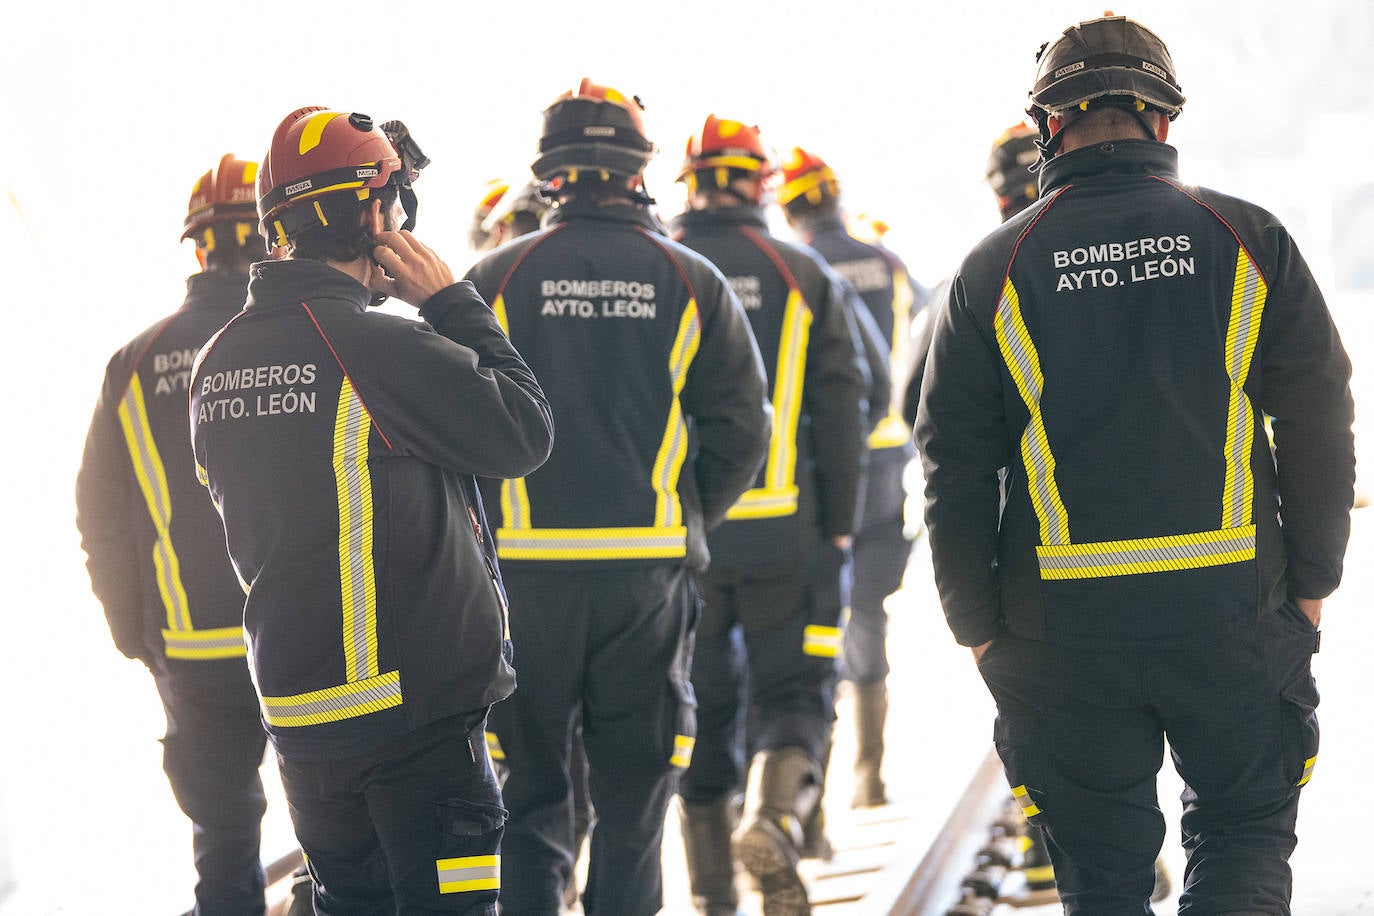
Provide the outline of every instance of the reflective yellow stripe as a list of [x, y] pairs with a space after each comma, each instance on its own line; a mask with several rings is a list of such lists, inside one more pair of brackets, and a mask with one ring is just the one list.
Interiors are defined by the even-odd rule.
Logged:
[[436, 866], [440, 894], [449, 894], [488, 890], [498, 890], [500, 886], [500, 855], [483, 855], [436, 860]]
[[369, 416], [346, 375], [340, 391], [333, 445], [333, 464], [338, 496], [339, 522], [339, 548], [343, 638], [346, 680], [352, 682], [375, 677], [377, 673], [376, 595], [373, 562], [373, 508], [368, 460]]
[[686, 553], [686, 527], [679, 526], [671, 528], [613, 528], [517, 529], [500, 528], [497, 535], [498, 551], [500, 559], [527, 560], [575, 560], [664, 558], [683, 557]]
[[402, 705], [402, 698], [398, 671], [393, 671], [378, 676], [308, 693], [284, 697], [262, 697], [264, 718], [271, 725], [281, 727], [310, 726], [361, 716]]
[[892, 337], [889, 358], [889, 368], [891, 385], [889, 412], [870, 433], [867, 443], [870, 449], [901, 447], [911, 440], [912, 431], [900, 414], [910, 373], [910, 324], [914, 295], [909, 277], [904, 270], [894, 267], [892, 277], [893, 287], [891, 300], [892, 316]]
[[772, 405], [774, 423], [771, 433], [768, 457], [763, 473], [764, 486], [748, 490], [727, 513], [728, 520], [786, 516], [795, 514], [797, 508], [796, 467], [796, 440], [801, 410], [810, 326], [813, 318], [810, 308], [795, 287], [789, 293], [783, 320], [776, 367]]
[[675, 528], [682, 525], [682, 513], [677, 487], [680, 472], [688, 450], [688, 432], [680, 401], [680, 396], [691, 364], [698, 350], [701, 330], [697, 303], [694, 298], [689, 300], [682, 316], [669, 359], [669, 370], [672, 388], [672, 396], [664, 436], [652, 470], [652, 481], [656, 495], [654, 526], [662, 528]]
[[841, 645], [841, 630], [837, 627], [817, 625], [807, 625], [804, 631], [803, 650], [804, 654], [812, 656], [833, 658], [839, 656]]
[[670, 764], [675, 767], [685, 769], [690, 765], [695, 743], [695, 737], [681, 735], [676, 735], [674, 741], [674, 752], [670, 759]]
[[[502, 518], [507, 528], [524, 529], [530, 527], [530, 516], [528, 492], [524, 478], [505, 479], [501, 486], [501, 502]], [[499, 325], [509, 338], [508, 315], [503, 295], [498, 295], [493, 303], [492, 308]]]
[[1306, 785], [1312, 777], [1317, 756], [1314, 755], [1306, 760], [1302, 777], [1296, 784], [1298, 788]]
[[1254, 413], [1244, 388], [1257, 340], [1267, 292], [1265, 283], [1242, 246], [1238, 254], [1226, 343], [1227, 372], [1230, 378], [1230, 392], [1225, 450], [1226, 471], [1222, 503], [1221, 525], [1233, 528], [1248, 524], [1252, 517], [1253, 480], [1250, 464], [1250, 451], [1255, 429]]
[[242, 626], [194, 631], [179, 631], [166, 629], [162, 631], [165, 647], [165, 654], [170, 658], [197, 660], [245, 657], [246, 648]]
[[1028, 477], [1027, 486], [1039, 521], [1041, 543], [1055, 545], [1070, 543], [1068, 519], [1054, 475], [1055, 461], [1050, 449], [1040, 409], [1044, 381], [1036, 351], [1020, 312], [1018, 295], [1008, 276], [995, 317], [995, 330], [1001, 352], [1030, 416], [1028, 424], [1021, 441], [1022, 456]]
[[164, 465], [150, 427], [140, 379], [135, 373], [117, 411], [137, 480], [156, 531], [153, 556], [157, 584], [167, 616], [168, 629], [179, 631], [192, 630], [189, 606], [170, 532], [172, 507]]
[[1030, 797], [1025, 785], [1021, 785], [1012, 788], [1012, 794], [1020, 806], [1024, 815], [1028, 818], [1039, 814], [1040, 810]]
[[506, 757], [496, 734], [487, 730], [484, 734], [489, 756], [494, 761], [504, 761]]
[[1067, 545], [1037, 547], [1041, 579], [1072, 579], [1127, 575], [1215, 566], [1250, 560], [1255, 556], [1255, 525], [1245, 527], [1162, 537]]

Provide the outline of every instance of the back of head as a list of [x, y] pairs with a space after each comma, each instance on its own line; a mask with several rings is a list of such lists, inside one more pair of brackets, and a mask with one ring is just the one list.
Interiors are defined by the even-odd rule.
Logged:
[[192, 188], [182, 239], [193, 239], [202, 268], [209, 270], [243, 270], [261, 251], [257, 217], [255, 186], [259, 163], [239, 159], [226, 153], [216, 167], [200, 177]]
[[1070, 120], [1095, 108], [1108, 107], [1132, 113], [1152, 136], [1154, 131], [1142, 114], [1149, 109], [1173, 120], [1181, 111], [1185, 98], [1175, 76], [1173, 61], [1163, 41], [1149, 29], [1126, 17], [1110, 15], [1082, 22], [1065, 30], [1057, 39], [1042, 46], [1037, 56], [1038, 67], [1027, 112], [1039, 127], [1041, 148], [1046, 159], [1054, 155], [1062, 138], [1052, 135], [1047, 121], [1053, 116]]
[[834, 172], [821, 157], [800, 147], [794, 147], [783, 160], [781, 168], [781, 182], [776, 192], [778, 203], [782, 205], [790, 221], [803, 221], [811, 216], [837, 213], [839, 208], [840, 189], [838, 180]]
[[1024, 123], [1019, 123], [1009, 128], [994, 141], [990, 151], [985, 174], [988, 185], [996, 196], [1002, 220], [1007, 220], [1035, 202], [1038, 197], [1038, 184], [1032, 168], [1039, 159], [1039, 150], [1035, 142], [1037, 133]]
[[512, 239], [540, 229], [543, 218], [550, 208], [550, 202], [542, 195], [540, 182], [531, 180], [518, 190], [512, 190], [510, 185], [502, 181], [488, 182], [487, 191], [475, 212], [470, 241], [474, 251], [482, 251], [494, 248]]
[[772, 157], [762, 143], [759, 128], [736, 120], [722, 119], [711, 113], [702, 128], [688, 140], [683, 165], [677, 179], [687, 185], [689, 196], [694, 198], [701, 194], [707, 201], [760, 204], [767, 179], [775, 172]]
[[258, 177], [258, 214], [270, 245], [289, 249], [293, 257], [343, 261], [353, 260], [372, 249], [371, 237], [359, 224], [359, 213], [375, 197], [382, 200], [384, 213], [397, 195], [407, 200], [409, 215], [404, 228], [413, 226], [414, 196], [410, 186], [428, 161], [400, 121], [376, 125], [368, 115], [307, 106], [289, 114], [278, 126]]
[[654, 147], [646, 135], [641, 113], [643, 106], [638, 98], [584, 78], [576, 91], [563, 92], [544, 112], [538, 155], [531, 167], [536, 178], [564, 194], [609, 186], [621, 192], [640, 183], [642, 171], [653, 155]]

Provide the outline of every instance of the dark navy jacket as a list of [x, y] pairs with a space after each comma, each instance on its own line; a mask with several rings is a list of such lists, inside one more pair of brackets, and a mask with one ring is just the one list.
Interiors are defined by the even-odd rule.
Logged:
[[197, 464], [224, 521], [230, 555], [249, 590], [245, 613], [252, 663], [269, 733], [282, 755], [306, 758], [360, 753], [438, 719], [482, 708], [507, 696], [513, 688], [503, 593], [474, 475], [519, 476], [539, 466], [551, 447], [552, 421], [540, 387], [469, 283], [451, 285], [421, 306], [422, 323], [368, 310], [370, 292], [353, 278], [320, 262], [293, 260], [255, 264], [245, 310], [203, 349], [192, 380], [191, 423]]
[[1340, 583], [1354, 480], [1350, 364], [1314, 279], [1284, 227], [1269, 213], [1244, 201], [1178, 182], [1174, 148], [1147, 140], [1126, 140], [1060, 154], [1045, 165], [1040, 202], [994, 231], [965, 259], [937, 321], [923, 385], [917, 434], [927, 475], [926, 507], [936, 579], [948, 620], [960, 644], [978, 645], [1007, 627], [1019, 636], [1084, 647], [1216, 638], [1295, 597], [1322, 598]]
[[749, 486], [765, 456], [771, 426], [762, 363], [743, 311], [719, 271], [693, 251], [668, 239], [649, 211], [630, 205], [605, 207], [574, 201], [551, 212], [549, 228], [521, 237], [484, 257], [468, 273], [544, 386], [557, 421], [564, 430], [547, 462], [535, 473], [500, 485], [483, 481], [489, 506], [499, 509], [498, 551], [503, 562], [577, 564], [676, 563], [702, 570], [709, 560], [705, 536]]

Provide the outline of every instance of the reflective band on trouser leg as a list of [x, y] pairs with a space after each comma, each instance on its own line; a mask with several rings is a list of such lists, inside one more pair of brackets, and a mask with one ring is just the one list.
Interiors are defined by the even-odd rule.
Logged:
[[803, 641], [803, 651], [806, 655], [819, 657], [834, 658], [840, 654], [842, 642], [841, 630], [837, 627], [818, 625], [805, 626]]
[[685, 770], [690, 764], [695, 744], [695, 738], [690, 736], [676, 735], [674, 739], [674, 752], [670, 760], [671, 765]]
[[1165, 537], [1093, 543], [1037, 547], [1041, 579], [1078, 579], [1128, 575], [1216, 566], [1252, 560], [1255, 556], [1255, 525], [1240, 528]]
[[1012, 788], [1012, 795], [1020, 806], [1024, 815], [1028, 818], [1038, 815], [1041, 811], [1030, 797], [1025, 785], [1020, 785]]
[[1297, 787], [1305, 786], [1311, 778], [1317, 757], [1315, 755], [1306, 760], [1302, 777], [1296, 784]]
[[315, 725], [357, 717], [401, 705], [402, 695], [397, 670], [376, 677], [299, 695], [283, 697], [262, 697], [264, 718], [271, 726], [288, 727]]
[[500, 890], [500, 855], [481, 855], [437, 860], [436, 864], [439, 890], [439, 894], [451, 894], [477, 891]]
[[190, 659], [218, 659], [243, 657], [247, 654], [242, 626], [206, 630], [190, 631], [162, 630], [166, 654], [169, 658]]

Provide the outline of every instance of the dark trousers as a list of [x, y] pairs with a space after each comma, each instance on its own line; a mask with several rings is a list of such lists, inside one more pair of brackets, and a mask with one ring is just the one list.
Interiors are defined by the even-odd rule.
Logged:
[[314, 911], [321, 916], [417, 916], [434, 913], [465, 913], [474, 916], [495, 916], [499, 885], [499, 853], [506, 815], [483, 737], [485, 710], [435, 721], [373, 752], [349, 758], [324, 760], [278, 759], [292, 820], [314, 882]]
[[995, 741], [1014, 792], [1031, 822], [1044, 830], [1066, 914], [1149, 914], [1154, 865], [1166, 828], [1155, 793], [1166, 736], [1184, 788], [1181, 830], [1187, 861], [1179, 914], [1289, 914], [1291, 874], [1287, 861], [1296, 844], [1295, 827], [1299, 794], [1317, 754], [1316, 689], [1309, 668], [1318, 633], [1298, 610], [1289, 606], [1209, 644], [1167, 649], [1075, 650], [1002, 634], [993, 642], [978, 666], [998, 706]]
[[161, 674], [154, 678], [166, 712], [167, 728], [163, 743], [163, 767], [178, 805], [192, 822], [193, 850], [198, 877], [195, 891], [197, 916], [250, 916], [265, 913], [264, 874], [260, 859], [261, 821], [267, 806], [260, 771], [267, 739], [261, 723], [258, 701], [244, 663], [240, 678], [220, 682], [200, 681]]
[[835, 667], [845, 554], [827, 543], [805, 557], [792, 557], [770, 564], [709, 570], [702, 578], [703, 609], [692, 670], [692, 683], [698, 702], [698, 737], [692, 763], [683, 779], [682, 794], [689, 802], [709, 801], [742, 787], [747, 759], [761, 751], [792, 747], [802, 748], [820, 768], [826, 760], [834, 717]]
[[662, 907], [661, 847], [664, 817], [695, 735], [695, 713], [688, 676], [697, 611], [695, 588], [682, 567], [626, 565], [623, 569], [577, 570], [575, 562], [555, 570], [511, 562], [502, 567], [511, 607], [510, 623], [519, 683], [514, 695], [494, 708], [491, 721], [510, 770], [503, 791], [511, 815], [502, 852], [502, 913], [506, 916], [552, 916], [560, 912], [563, 890], [572, 870], [571, 724], [580, 709], [594, 823], [590, 835], [589, 868], [582, 909], [590, 916], [648, 916]]
[[867, 480], [863, 518], [853, 540], [853, 581], [849, 616], [845, 626], [840, 676], [863, 686], [883, 682], [890, 670], [885, 646], [888, 618], [884, 604], [886, 599], [900, 588], [911, 555], [912, 543], [905, 535], [903, 517], [905, 494], [902, 478], [907, 462], [900, 449], [885, 449], [873, 453]]

